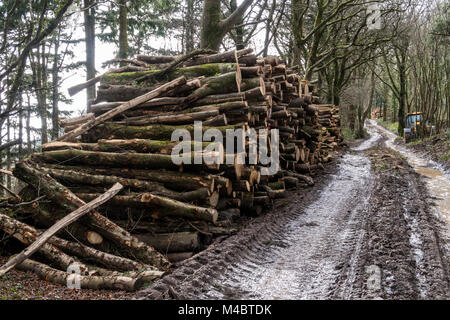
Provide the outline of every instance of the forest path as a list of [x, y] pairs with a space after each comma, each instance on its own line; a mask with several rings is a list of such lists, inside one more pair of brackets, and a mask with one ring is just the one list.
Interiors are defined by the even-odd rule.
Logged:
[[437, 203], [438, 210], [437, 214], [442, 216], [450, 227], [450, 172], [448, 172], [439, 164], [431, 159], [426, 155], [416, 153], [410, 150], [401, 143], [397, 143], [398, 136], [392, 132], [379, 125], [376, 121], [370, 120], [367, 127], [372, 128], [388, 137], [386, 142], [386, 146], [398, 152], [407, 159], [410, 166], [425, 179], [428, 191]]

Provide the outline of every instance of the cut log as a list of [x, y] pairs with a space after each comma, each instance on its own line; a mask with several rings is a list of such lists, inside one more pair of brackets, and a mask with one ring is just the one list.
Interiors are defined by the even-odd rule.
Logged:
[[248, 103], [244, 101], [236, 101], [232, 102], [228, 102], [216, 104], [208, 105], [201, 106], [192, 108], [192, 112], [202, 112], [208, 111], [217, 110], [222, 113], [227, 111], [239, 109], [248, 108]]
[[163, 64], [173, 62], [178, 57], [176, 56], [151, 56], [139, 54], [138, 56], [137, 54], [137, 60], [140, 61], [144, 62], [148, 64]]
[[71, 170], [93, 175], [111, 175], [119, 177], [142, 180], [148, 180], [161, 183], [167, 188], [179, 191], [192, 191], [205, 188], [213, 192], [215, 185], [215, 180], [220, 183], [220, 180], [224, 180], [224, 184], [229, 186], [231, 182], [227, 179], [222, 177], [216, 177], [212, 175], [203, 175], [161, 170], [143, 170], [127, 168], [102, 168], [66, 166], [46, 164], [44, 165], [50, 169], [67, 170]]
[[153, 117], [145, 117], [142, 119], [135, 119], [131, 118], [121, 121], [117, 121], [114, 123], [120, 124], [138, 126], [142, 126], [154, 124], [171, 124], [176, 125], [193, 123], [195, 121], [199, 121], [206, 120], [212, 117], [219, 115], [219, 110], [206, 110], [202, 111], [183, 114], [165, 115]]
[[160, 252], [165, 254], [169, 253], [194, 251], [198, 249], [200, 244], [198, 233], [190, 232], [179, 232], [181, 233], [158, 234], [142, 234], [136, 235], [140, 240], [155, 248]]
[[[56, 141], [45, 144], [41, 147], [43, 152], [52, 151], [72, 149], [101, 152], [128, 152], [133, 151], [139, 153], [155, 153], [167, 155], [171, 155], [173, 148], [179, 145], [189, 147], [194, 151], [194, 141], [188, 142], [166, 141], [142, 139], [122, 140], [107, 140], [101, 139], [96, 143], [80, 143], [62, 142]], [[216, 142], [204, 142], [202, 145], [202, 150], [212, 144]]]
[[226, 115], [224, 114], [222, 114], [210, 119], [203, 122], [203, 125], [208, 126], [226, 126], [228, 125], [228, 121]]
[[237, 66], [235, 63], [211, 63], [197, 66], [181, 67], [170, 70], [152, 70], [141, 72], [132, 72], [116, 74], [111, 74], [105, 75], [102, 79], [102, 85], [129, 85], [137, 82], [140, 86], [152, 86], [159, 81], [170, 81], [182, 76], [184, 76], [188, 81], [200, 77], [210, 77], [226, 73], [235, 71]]
[[220, 162], [224, 160], [219, 158], [220, 154], [210, 154], [214, 161], [214, 164], [209, 164], [203, 163], [199, 167], [194, 164], [195, 153], [189, 154], [191, 164], [175, 165], [171, 155], [155, 154], [127, 153], [118, 153], [96, 152], [69, 149], [69, 150], [52, 151], [40, 153], [32, 155], [33, 160], [49, 163], [63, 163], [72, 165], [77, 164], [92, 166], [96, 166], [100, 165], [106, 167], [121, 167], [132, 166], [133, 168], [154, 169], [180, 170], [184, 168], [195, 168], [199, 169], [198, 167], [205, 169], [216, 170], [220, 169]]
[[[39, 236], [39, 232], [34, 228], [16, 220], [3, 214], [0, 214], [0, 229], [12, 236], [26, 246], [29, 246], [33, 244]], [[61, 268], [66, 269], [73, 263], [78, 261], [56, 248], [54, 245], [45, 242], [42, 246], [38, 247], [39, 253], [49, 261]], [[2, 267], [2, 274], [6, 273], [9, 270], [16, 265], [11, 266], [11, 262]], [[83, 273], [88, 273], [88, 267], [81, 264], [81, 269]], [[16, 254], [10, 261], [17, 261], [18, 259]]]
[[147, 70], [147, 68], [145, 67], [144, 67], [125, 66], [117, 69], [112, 69], [108, 70], [105, 74], [95, 77], [81, 84], [72, 87], [68, 89], [69, 95], [72, 96], [78, 93], [84, 89], [88, 88], [94, 85], [103, 79], [106, 75], [110, 74], [127, 72], [132, 71], [138, 71]]
[[0, 268], [0, 276], [4, 275], [7, 272], [23, 261], [28, 258], [35, 252], [53, 236], [57, 233], [63, 228], [69, 225], [80, 218], [87, 213], [93, 210], [110, 199], [118, 193], [122, 188], [124, 187], [117, 182], [113, 187], [104, 194], [88, 203], [82, 206], [66, 216], [42, 234], [37, 240], [18, 255], [12, 259], [8, 261], [5, 265]]
[[159, 96], [165, 92], [186, 83], [186, 79], [182, 77], [163, 85], [152, 91], [130, 101], [86, 123], [82, 125], [78, 128], [69, 133], [64, 135], [56, 140], [63, 141], [69, 141], [75, 138], [94, 127], [112, 118], [117, 115], [138, 105], [142, 103], [150, 100]]
[[[164, 140], [171, 140], [173, 132], [178, 129], [186, 129], [191, 135], [193, 141], [194, 137], [194, 125], [171, 126], [167, 125], [134, 126], [119, 125], [112, 123], [106, 123], [108, 124], [101, 125], [94, 128], [89, 131], [89, 139], [92, 141], [96, 141], [100, 139], [141, 139]], [[203, 133], [209, 129], [219, 129], [226, 137], [226, 130], [231, 129], [235, 130], [243, 127], [240, 123], [235, 125], [231, 125], [220, 127], [212, 127], [212, 128], [204, 126], [202, 128]]]
[[131, 166], [137, 168], [167, 169], [174, 170], [181, 168], [173, 163], [171, 156], [167, 155], [153, 154], [116, 153], [84, 151], [71, 149], [69, 150], [52, 151], [35, 154], [32, 156], [35, 160], [48, 163], [63, 163], [71, 165], [75, 165], [79, 164], [83, 165], [96, 166], [100, 165], [108, 167], [116, 167]]
[[[157, 271], [147, 271], [145, 274], [145, 280], [138, 278], [133, 278], [126, 276], [78, 276], [81, 289], [90, 289], [99, 290], [103, 289], [110, 290], [118, 290], [135, 291], [139, 289], [147, 282], [151, 279], [155, 280], [159, 278], [163, 275], [163, 272]], [[52, 268], [44, 264], [31, 260], [26, 260], [17, 267], [21, 270], [33, 272], [38, 275], [41, 279], [64, 286], [70, 283], [74, 276], [65, 272]]]
[[[148, 101], [136, 106], [136, 109], [149, 108], [159, 107], [164, 106], [170, 106], [182, 104], [186, 98], [180, 97], [162, 97], [160, 98], [156, 98]], [[121, 105], [126, 103], [126, 101], [121, 101], [119, 102], [113, 102], [96, 104], [91, 106], [91, 111], [96, 114], [101, 114], [106, 112]]]
[[[242, 49], [244, 50], [233, 51], [235, 50], [206, 56], [200, 56], [195, 58], [191, 61], [185, 63], [186, 66], [200, 65], [212, 63], [227, 62], [235, 62], [236, 57], [242, 57], [254, 51], [251, 49]], [[241, 63], [241, 61], [238, 62]]]
[[299, 174], [294, 172], [288, 171], [284, 171], [282, 172], [289, 176], [294, 177], [301, 180], [305, 182], [310, 186], [312, 186], [315, 184], [313, 179], [311, 177], [304, 175]]
[[192, 103], [200, 99], [209, 95], [213, 95], [222, 94], [233, 92], [238, 92], [237, 82], [240, 77], [236, 72], [232, 72], [224, 74], [214, 77], [207, 78], [202, 81], [202, 86], [189, 95], [186, 100], [186, 103]]
[[[143, 243], [126, 231], [111, 221], [94, 210], [82, 218], [99, 233], [113, 242], [129, 255], [135, 257], [142, 262], [156, 267], [160, 269], [167, 269], [171, 264], [161, 255], [152, 248]], [[16, 177], [34, 187], [38, 188], [52, 200], [60, 205], [67, 213], [75, 210], [87, 204], [80, 199], [68, 189], [49, 176], [42, 173], [31, 163], [27, 162], [21, 162], [16, 165], [13, 173]]]
[[94, 113], [90, 113], [79, 117], [67, 119], [60, 120], [59, 122], [62, 128], [63, 127], [77, 125], [84, 123], [91, 120], [95, 118], [95, 117]]
[[[211, 193], [208, 189], [204, 188], [193, 191], [179, 193], [166, 189], [168, 191], [153, 191], [152, 194], [169, 198], [175, 200], [183, 202], [197, 202], [204, 203], [208, 205], [213, 208], [217, 205], [218, 200], [217, 198], [219, 193], [215, 192]], [[124, 207], [129, 206], [133, 206], [132, 202], [122, 201], [127, 196], [136, 196], [136, 193], [127, 193], [122, 196], [111, 199], [111, 205], [123, 206]], [[97, 194], [80, 193], [76, 193], [76, 195], [85, 201], [89, 201], [97, 196]], [[138, 203], [138, 206], [134, 206], [135, 207], [144, 207]]]
[[[148, 213], [151, 213], [153, 217], [159, 218], [160, 217], [178, 217], [187, 218], [193, 220], [202, 220], [214, 223], [216, 224], [218, 212], [213, 208], [205, 208], [192, 205], [165, 197], [159, 196], [149, 193], [144, 193], [142, 194], [133, 194], [121, 196], [117, 196], [111, 199], [111, 204], [115, 206], [142, 208], [153, 209]], [[95, 197], [97, 195], [79, 194], [81, 198], [88, 199]]]

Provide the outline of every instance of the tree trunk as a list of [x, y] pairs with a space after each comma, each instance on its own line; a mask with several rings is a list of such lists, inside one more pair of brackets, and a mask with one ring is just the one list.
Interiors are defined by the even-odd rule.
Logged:
[[203, 111], [189, 113], [181, 113], [170, 115], [162, 115], [153, 117], [145, 116], [134, 118], [128, 118], [121, 121], [117, 121], [114, 123], [121, 124], [137, 126], [142, 126], [154, 124], [161, 124], [176, 125], [189, 124], [195, 121], [202, 121], [219, 115], [219, 110], [207, 110]]
[[[145, 279], [133, 278], [126, 276], [79, 276], [81, 289], [108, 290], [118, 290], [135, 291], [139, 289], [147, 282], [151, 279], [155, 280], [162, 276], [162, 272], [156, 271], [149, 271], [145, 273]], [[30, 271], [38, 275], [40, 278], [66, 287], [72, 276], [66, 272], [55, 269], [41, 263], [31, 260], [27, 260], [17, 267], [20, 269], [26, 271]], [[151, 277], [150, 273], [154, 274]]]
[[[94, 0], [84, 0], [84, 23], [85, 35], [86, 57], [86, 80], [88, 81], [96, 77], [95, 62], [95, 15]], [[91, 86], [87, 88], [87, 112], [90, 112], [90, 101], [94, 100], [96, 96], [96, 86]]]
[[[29, 226], [3, 214], [0, 214], [0, 229], [12, 236], [26, 246], [33, 244], [39, 236], [39, 232], [30, 226]], [[61, 251], [52, 244], [48, 243], [44, 243], [39, 249], [39, 253], [43, 255], [48, 261], [50, 261], [62, 269], [66, 269], [73, 263], [77, 261]], [[4, 274], [3, 266], [2, 268], [1, 274]], [[87, 272], [87, 267], [82, 268]], [[4, 269], [7, 271], [10, 269]]]
[[[165, 197], [159, 196], [149, 193], [142, 194], [134, 194], [114, 197], [111, 201], [112, 205], [137, 208], [145, 208], [152, 209], [150, 212], [152, 216], [157, 218], [162, 217], [180, 217], [187, 218], [191, 220], [202, 220], [214, 223], [216, 223], [218, 214], [216, 209], [210, 208], [205, 208], [192, 205]], [[97, 196], [96, 194], [92, 195], [86, 194], [80, 194], [84, 199], [89, 200]]]
[[60, 41], [59, 34], [55, 40], [53, 57], [52, 74], [52, 140], [57, 139], [59, 135], [59, 109], [58, 105], [60, 97], [59, 96], [59, 47]]
[[[106, 123], [108, 124], [100, 125], [90, 130], [88, 139], [91, 141], [97, 141], [100, 139], [149, 139], [170, 141], [174, 130], [181, 129], [185, 129], [189, 131], [193, 139], [194, 135], [194, 125], [188, 125], [177, 126], [161, 125], [139, 126], [131, 126], [119, 125], [112, 123]], [[225, 135], [227, 129], [237, 129], [242, 128], [242, 125], [227, 125], [229, 126], [217, 127], [212, 127], [214, 129], [218, 129]], [[202, 126], [203, 133], [210, 128], [210, 127]]]
[[126, 59], [128, 56], [128, 31], [127, 6], [127, 0], [120, 0], [119, 3], [119, 59]]
[[238, 92], [241, 86], [238, 86], [238, 82], [241, 77], [237, 72], [231, 72], [215, 77], [208, 78], [202, 81], [202, 86], [189, 95], [186, 100], [187, 103], [192, 103], [200, 99], [209, 95], [225, 94], [232, 92]]
[[141, 234], [137, 236], [140, 240], [155, 248], [160, 252], [165, 254], [169, 253], [173, 253], [190, 252], [195, 250], [199, 248], [200, 242], [199, 237], [197, 232], [182, 232], [178, 233], [156, 234]]
[[82, 244], [78, 242], [72, 242], [56, 237], [54, 237], [49, 240], [49, 243], [62, 250], [78, 257], [86, 259], [92, 261], [105, 267], [111, 269], [123, 271], [137, 271], [146, 268], [150, 268], [150, 266], [145, 265], [130, 259], [125, 258], [114, 255], [89, 247]]
[[181, 173], [173, 171], [155, 170], [141, 170], [133, 168], [102, 168], [74, 166], [66, 166], [45, 164], [45, 167], [62, 170], [70, 170], [93, 175], [111, 175], [126, 178], [144, 180], [148, 180], [161, 183], [167, 188], [179, 191], [194, 191], [199, 189], [206, 188], [212, 193], [216, 184], [216, 180], [225, 187], [230, 184], [229, 180], [223, 177], [217, 177], [209, 175], [199, 175], [187, 173]]
[[206, 48], [218, 51], [223, 37], [225, 33], [221, 30], [220, 26], [221, 18], [221, 5], [220, 1], [210, 0], [205, 0], [203, 7], [202, 20], [200, 42], [200, 48]]
[[253, 0], [245, 0], [229, 17], [224, 20], [221, 20], [221, 5], [220, 1], [214, 0], [205, 0], [203, 5], [202, 22], [201, 28], [200, 47], [218, 51], [222, 42], [223, 38], [242, 18], [248, 7], [252, 4]]
[[194, 8], [195, 0], [186, 0], [187, 6], [187, 10], [184, 19], [185, 26], [184, 27], [184, 33], [185, 35], [184, 40], [185, 44], [185, 48], [184, 52], [187, 53], [192, 52], [194, 49], [194, 45], [195, 25]]

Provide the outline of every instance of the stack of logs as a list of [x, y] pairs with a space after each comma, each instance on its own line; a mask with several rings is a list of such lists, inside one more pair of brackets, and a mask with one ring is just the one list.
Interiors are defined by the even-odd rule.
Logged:
[[[318, 104], [311, 85], [276, 57], [257, 58], [250, 49], [215, 54], [195, 53], [183, 57], [153, 56], [140, 55], [134, 60], [115, 60], [108, 63], [129, 63], [70, 90], [73, 94], [100, 81], [96, 98], [87, 114], [77, 118], [60, 120], [65, 133], [61, 138], [43, 146], [41, 152], [18, 164], [13, 172], [16, 177], [29, 185], [19, 194], [29, 205], [21, 206], [19, 213], [30, 226], [5, 217], [0, 218], [0, 228], [11, 234], [21, 230], [30, 236], [14, 236], [27, 245], [39, 234], [38, 228], [47, 228], [76, 208], [96, 198], [116, 182], [125, 187], [120, 193], [98, 209], [72, 224], [39, 251], [55, 266], [65, 270], [68, 262], [61, 258], [70, 253], [97, 266], [95, 271], [104, 276], [115, 276], [118, 270], [137, 273], [152, 270], [151, 277], [155, 277], [155, 268], [164, 272], [171, 263], [186, 259], [207, 246], [218, 236], [226, 236], [235, 232], [243, 216], [256, 216], [271, 206], [273, 199], [285, 196], [286, 189], [315, 184], [311, 174], [333, 159], [336, 149], [341, 141], [338, 107]], [[255, 129], [260, 139], [264, 128], [266, 141], [270, 141], [270, 131], [279, 129], [280, 170], [272, 176], [262, 175], [263, 164], [248, 165], [238, 162], [239, 155], [234, 156], [234, 164], [224, 164], [216, 152], [209, 152], [222, 143], [228, 153], [225, 138], [228, 129], [241, 129], [245, 132]], [[174, 164], [170, 155], [180, 142], [171, 140], [175, 129], [186, 129], [194, 140], [194, 121], [202, 121], [202, 130], [216, 129], [223, 133], [224, 141], [201, 142], [201, 155], [211, 154], [216, 161], [211, 164]], [[134, 289], [143, 282], [140, 275], [132, 284], [124, 287]], [[194, 150], [194, 142], [182, 142], [188, 150]], [[188, 156], [193, 160], [199, 153], [193, 151]], [[249, 152], [249, 142], [245, 139], [246, 156]], [[268, 155], [274, 152], [267, 142]]]

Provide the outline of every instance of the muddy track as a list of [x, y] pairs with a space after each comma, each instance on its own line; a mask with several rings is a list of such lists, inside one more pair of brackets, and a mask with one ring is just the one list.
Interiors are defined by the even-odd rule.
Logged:
[[406, 162], [393, 152], [387, 149], [379, 151], [370, 151], [371, 159], [377, 153], [385, 157], [392, 156], [389, 161], [383, 160], [383, 169], [379, 169], [374, 180], [374, 187], [373, 192], [369, 199], [369, 206], [364, 226], [366, 237], [363, 241], [363, 245], [360, 265], [366, 268], [359, 271], [359, 277], [354, 285], [363, 288], [361, 298], [366, 299], [380, 298], [385, 299], [449, 299], [449, 277], [448, 270], [449, 260], [445, 248], [447, 241], [444, 230], [448, 228], [444, 222], [433, 214], [433, 209], [429, 202], [428, 193], [421, 178]]
[[369, 172], [370, 164], [367, 158], [357, 155], [346, 155], [340, 162], [335, 173], [322, 176], [314, 188], [291, 193], [288, 200], [278, 203], [276, 208], [266, 216], [256, 219], [238, 234], [222, 242], [218, 242], [192, 260], [188, 261], [148, 289], [141, 292], [137, 297], [156, 299], [160, 298], [207, 299], [302, 299], [348, 298], [353, 290], [354, 265], [362, 237], [361, 231], [362, 215], [366, 206], [364, 198], [371, 185]]
[[173, 269], [169, 274], [138, 294], [137, 299], [371, 299], [376, 298], [393, 299], [448, 298], [448, 260], [443, 249], [444, 244], [437, 232], [439, 221], [433, 218], [426, 200], [419, 200], [426, 192], [421, 181], [411, 169], [394, 174], [371, 170], [371, 160], [364, 152], [366, 148], [382, 144], [386, 138], [380, 133], [372, 132], [372, 138], [342, 157], [337, 165], [333, 164], [328, 168], [331, 172], [318, 178], [315, 187], [293, 192], [266, 215], [255, 219], [236, 235], [216, 242], [206, 250]]

